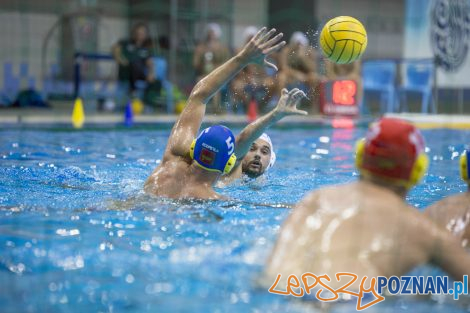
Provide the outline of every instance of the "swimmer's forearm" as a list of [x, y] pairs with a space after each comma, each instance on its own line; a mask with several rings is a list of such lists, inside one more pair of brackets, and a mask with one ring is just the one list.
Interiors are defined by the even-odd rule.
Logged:
[[236, 145], [235, 154], [240, 161], [248, 152], [253, 142], [261, 136], [265, 131], [268, 128], [284, 117], [275, 110], [273, 110], [250, 124], [243, 129], [241, 133], [237, 136], [236, 141]]
[[246, 64], [237, 56], [232, 58], [216, 69], [196, 84], [188, 100], [188, 104], [184, 109], [174, 126], [168, 142], [167, 151], [173, 155], [187, 157], [191, 143], [196, 136], [198, 132], [205, 114], [206, 104], [211, 98], [224, 84], [241, 70]]
[[204, 78], [197, 83], [192, 92], [190, 98], [197, 100], [205, 104], [209, 101], [216, 92], [240, 71], [249, 63], [238, 55], [236, 55], [220, 66], [213, 71]]

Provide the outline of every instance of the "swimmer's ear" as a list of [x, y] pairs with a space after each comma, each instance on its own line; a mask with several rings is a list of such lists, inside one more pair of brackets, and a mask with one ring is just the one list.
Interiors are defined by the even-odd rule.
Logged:
[[356, 143], [356, 152], [355, 163], [356, 167], [359, 171], [360, 172], [362, 171], [362, 167], [364, 154], [365, 146], [365, 139], [363, 138], [361, 139], [359, 139]]
[[428, 168], [429, 164], [429, 160], [426, 154], [425, 153], [421, 153], [417, 158], [414, 165], [413, 166], [412, 171], [410, 175], [410, 179], [408, 188], [410, 189], [415, 185], [419, 183], [423, 178]]
[[189, 154], [190, 154], [190, 158], [193, 159], [194, 159], [194, 152], [196, 141], [195, 139], [194, 139], [191, 144]]
[[464, 151], [460, 158], [460, 170], [461, 178], [465, 181], [469, 181], [469, 177], [468, 172], [469, 174], [468, 166], [467, 151]]
[[232, 154], [228, 161], [227, 162], [223, 172], [225, 174], [229, 174], [234, 167], [236, 163], [237, 159], [235, 154], [233, 152]]

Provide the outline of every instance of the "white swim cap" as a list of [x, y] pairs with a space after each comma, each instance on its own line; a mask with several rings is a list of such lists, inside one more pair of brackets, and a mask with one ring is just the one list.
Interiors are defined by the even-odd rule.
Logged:
[[221, 39], [220, 38], [222, 34], [222, 30], [219, 24], [215, 23], [208, 23], [206, 27], [205, 32], [206, 38], [210, 30], [211, 31], [212, 31], [217, 39]]
[[290, 38], [290, 43], [299, 43], [304, 46], [308, 46], [309, 45], [309, 41], [307, 37], [303, 32], [297, 31], [293, 33]]
[[266, 170], [267, 171], [275, 164], [276, 160], [276, 155], [274, 151], [272, 142], [270, 136], [265, 133], [264, 133], [257, 139], [261, 139], [265, 141], [269, 144], [271, 152], [271, 155], [270, 162]]
[[243, 32], [243, 36], [242, 38], [246, 41], [247, 41], [257, 34], [258, 30], [258, 28], [254, 26], [247, 26]]

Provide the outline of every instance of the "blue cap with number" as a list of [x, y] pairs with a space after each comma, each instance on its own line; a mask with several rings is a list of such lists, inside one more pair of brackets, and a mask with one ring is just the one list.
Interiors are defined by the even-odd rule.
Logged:
[[209, 171], [214, 171], [228, 173], [231, 171], [236, 161], [236, 157], [234, 153], [235, 143], [235, 137], [229, 128], [221, 125], [215, 125], [203, 130], [193, 142], [190, 151], [190, 155], [197, 165]]

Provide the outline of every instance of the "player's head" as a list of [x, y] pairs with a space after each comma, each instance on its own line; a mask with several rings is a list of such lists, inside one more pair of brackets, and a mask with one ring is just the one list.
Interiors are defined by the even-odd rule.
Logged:
[[235, 143], [235, 139], [231, 130], [224, 126], [220, 125], [214, 125], [203, 130], [193, 142], [190, 149], [190, 157], [194, 160], [195, 164], [204, 169], [211, 172], [228, 173], [231, 171], [236, 161], [236, 157], [234, 153]]
[[273, 146], [270, 137], [264, 132], [258, 139], [253, 142], [248, 153], [245, 156], [242, 161], [242, 172], [246, 175], [252, 178], [255, 178], [260, 176], [270, 169], [274, 164], [276, 160], [276, 155], [273, 149]]
[[393, 186], [405, 188], [407, 190], [411, 188], [421, 180], [427, 169], [428, 163], [428, 159], [424, 151], [425, 149], [424, 139], [418, 129], [408, 122], [399, 119], [391, 118], [383, 118], [371, 125], [364, 139], [358, 141], [356, 159], [356, 165], [362, 176], [378, 179]]
[[205, 30], [205, 36], [206, 40], [210, 41], [213, 40], [217, 40], [221, 38], [222, 34], [222, 30], [219, 24], [217, 23], [208, 23]]
[[142, 43], [148, 40], [149, 34], [149, 30], [147, 25], [141, 22], [139, 22], [134, 25], [132, 29], [132, 38], [135, 42]]
[[307, 37], [303, 32], [297, 31], [291, 35], [289, 43], [294, 46], [303, 46], [305, 47], [309, 45], [309, 41]]
[[243, 36], [244, 43], [248, 43], [257, 33], [258, 32], [258, 28], [254, 26], [247, 26], [243, 32]]

